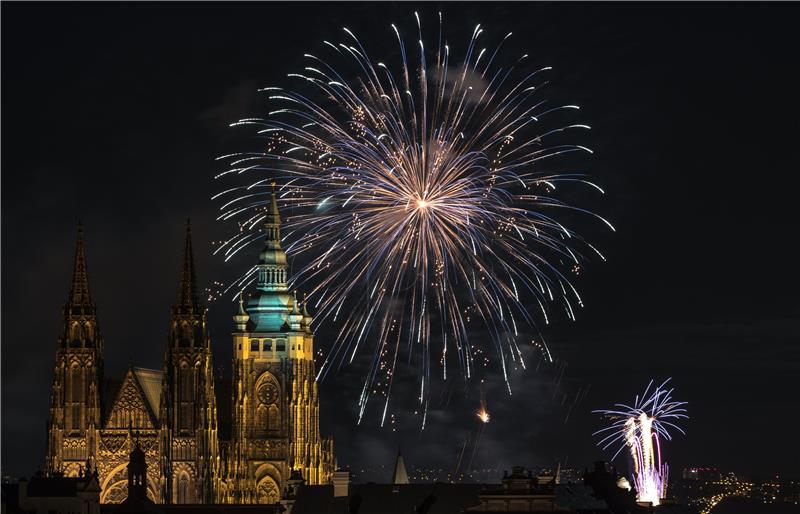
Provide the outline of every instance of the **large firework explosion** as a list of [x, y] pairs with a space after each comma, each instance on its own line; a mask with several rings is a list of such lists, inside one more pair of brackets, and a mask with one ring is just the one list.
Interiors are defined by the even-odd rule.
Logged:
[[[390, 33], [398, 46], [397, 62], [374, 60], [353, 32], [344, 27], [342, 43], [322, 42], [320, 53], [304, 54], [308, 64], [301, 72], [288, 74], [293, 87], [268, 87], [263, 90], [273, 108], [265, 118], [247, 118], [231, 125], [252, 127], [259, 141], [256, 149], [220, 157], [230, 166], [216, 178], [226, 179], [225, 189], [214, 197], [222, 201], [220, 220], [236, 220], [239, 229], [216, 250], [228, 259], [263, 237], [262, 221], [274, 186], [285, 213], [287, 253], [304, 264], [292, 275], [293, 287], [305, 291], [319, 323], [332, 323], [339, 332], [319, 369], [322, 377], [336, 364], [353, 360], [362, 346], [369, 346], [373, 356], [360, 399], [360, 421], [371, 394], [384, 395], [384, 421], [401, 349], [420, 357], [419, 404], [427, 412], [432, 370], [437, 361], [446, 380], [451, 353], [468, 379], [491, 351], [467, 337], [471, 321], [485, 325], [507, 384], [509, 365], [525, 366], [520, 343], [522, 328], [548, 322], [554, 307], [571, 319], [582, 300], [567, 274], [579, 272], [586, 250], [600, 253], [569, 226], [574, 212], [610, 224], [595, 214], [559, 199], [559, 191], [587, 185], [603, 193], [582, 174], [549, 172], [545, 166], [560, 155], [592, 152], [585, 146], [563, 143], [561, 137], [590, 127], [564, 120], [579, 108], [573, 105], [553, 105], [541, 96], [549, 68], [530, 68], [526, 54], [507, 61], [501, 58], [501, 47], [512, 35], [496, 40], [494, 49], [480, 48], [484, 30], [478, 24], [459, 58], [444, 37], [440, 13], [437, 39], [426, 45], [419, 17], [415, 12], [418, 38], [406, 39], [393, 24]], [[229, 287], [232, 295], [254, 281], [254, 267]]]
[[614, 460], [626, 447], [630, 454], [635, 487], [638, 501], [659, 505], [661, 499], [665, 497], [668, 480], [668, 464], [662, 460], [661, 440], [672, 440], [669, 430], [674, 429], [684, 434], [683, 430], [675, 423], [680, 420], [688, 418], [685, 407], [686, 402], [677, 402], [672, 400], [673, 389], [665, 389], [668, 379], [651, 391], [654, 382], [650, 381], [642, 396], [636, 396], [633, 405], [615, 404], [613, 409], [592, 411], [613, 421], [611, 425], [597, 431], [592, 435], [603, 435], [598, 444], [605, 450], [615, 445], [619, 446], [611, 460]]

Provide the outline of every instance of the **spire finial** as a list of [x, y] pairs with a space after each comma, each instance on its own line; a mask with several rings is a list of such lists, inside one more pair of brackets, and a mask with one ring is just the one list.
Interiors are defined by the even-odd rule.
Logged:
[[268, 230], [268, 239], [280, 239], [280, 234], [279, 229], [272, 232], [268, 229], [278, 229], [281, 223], [280, 215], [277, 203], [277, 197], [276, 193], [277, 183], [274, 179], [271, 183], [272, 190], [271, 194], [270, 203], [267, 209], [267, 216], [265, 220]]
[[242, 290], [240, 291], [239, 300], [239, 315], [246, 314], [246, 313], [244, 309], [244, 297], [243, 295], [244, 291]]
[[307, 298], [307, 294], [308, 293], [304, 292], [303, 297], [302, 308], [302, 312], [305, 318], [306, 317], [310, 317], [310, 316], [307, 310], [307, 305], [308, 301]]
[[292, 313], [295, 314], [300, 314], [297, 296], [297, 292], [295, 289], [293, 292], [293, 308]]
[[249, 320], [249, 316], [246, 311], [244, 307], [244, 292], [242, 289], [239, 296], [239, 309], [237, 314], [232, 317], [236, 325], [238, 331], [245, 331]]

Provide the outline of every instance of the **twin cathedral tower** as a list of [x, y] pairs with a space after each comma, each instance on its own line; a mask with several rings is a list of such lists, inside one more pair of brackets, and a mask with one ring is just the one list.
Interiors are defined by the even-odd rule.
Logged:
[[289, 481], [303, 478], [307, 484], [328, 484], [335, 467], [332, 439], [319, 436], [319, 405], [310, 314], [288, 289], [288, 263], [281, 245], [281, 222], [274, 191], [265, 218], [266, 243], [259, 257], [256, 291], [245, 301], [243, 297], [233, 318], [231, 378], [223, 377], [214, 371], [210, 341], [206, 328], [206, 309], [198, 297], [189, 226], [187, 230], [177, 303], [172, 308], [162, 370], [131, 367], [120, 381], [105, 378], [103, 362], [104, 342], [90, 294], [82, 233], [79, 227], [72, 281], [57, 349], [49, 417], [45, 470], [51, 475], [77, 476], [90, 467], [98, 473], [102, 503], [119, 503], [127, 497], [127, 466], [130, 453], [137, 444], [145, 452], [147, 467], [146, 494], [156, 503], [278, 503]]

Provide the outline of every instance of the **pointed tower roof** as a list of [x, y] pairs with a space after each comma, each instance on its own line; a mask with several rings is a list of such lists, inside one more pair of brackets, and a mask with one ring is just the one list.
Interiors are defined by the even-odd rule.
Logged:
[[[264, 218], [264, 245], [259, 255], [256, 290], [247, 302], [246, 310], [250, 318], [251, 331], [260, 333], [281, 332], [289, 330], [300, 330], [300, 323], [302, 316], [299, 311], [293, 314], [294, 300], [288, 289], [289, 268], [286, 254], [281, 245], [281, 222], [276, 193], [276, 185], [273, 181], [270, 198]], [[296, 316], [295, 329], [291, 328], [290, 316]]]
[[196, 278], [193, 255], [190, 220], [187, 219], [183, 258], [181, 275], [179, 289], [178, 302], [177, 306], [187, 310], [199, 305], [196, 287]]
[[403, 456], [398, 448], [398, 451], [395, 465], [392, 480], [392, 485], [400, 485], [409, 484], [409, 481], [405, 466]]
[[277, 203], [276, 194], [276, 189], [277, 183], [273, 180], [271, 184], [272, 188], [271, 199], [270, 204], [268, 208], [267, 214], [267, 218], [265, 220], [265, 224], [275, 224], [279, 225], [281, 221], [280, 215]]
[[78, 225], [76, 246], [72, 280], [67, 305], [68, 309], [82, 308], [91, 309], [93, 305], [91, 299], [89, 287], [84, 245], [82, 224], [79, 220]]
[[[96, 314], [96, 308], [91, 298], [86, 261], [82, 224], [78, 222], [75, 254], [72, 277], [68, 297], [64, 305], [62, 330], [58, 343], [64, 348], [91, 348], [102, 352], [103, 342]], [[95, 357], [102, 360], [102, 353]]]
[[273, 181], [270, 201], [264, 221], [265, 237], [265, 245], [260, 255], [259, 264], [264, 265], [287, 266], [286, 255], [281, 245], [281, 219], [276, 196], [276, 183]]

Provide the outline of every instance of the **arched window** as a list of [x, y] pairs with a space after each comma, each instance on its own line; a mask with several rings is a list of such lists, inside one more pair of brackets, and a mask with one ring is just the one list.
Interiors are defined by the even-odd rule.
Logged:
[[186, 347], [191, 346], [192, 334], [191, 328], [188, 323], [184, 322], [185, 323], [181, 323], [180, 330], [180, 340], [179, 345], [182, 347]]
[[279, 407], [280, 401], [280, 387], [273, 374], [266, 371], [259, 379], [256, 386], [256, 431], [259, 436], [264, 436], [271, 432], [279, 430], [281, 423], [281, 416]]
[[280, 416], [278, 407], [274, 404], [269, 406], [268, 423], [268, 430], [272, 432], [278, 431], [280, 427]]
[[279, 502], [280, 494], [276, 482], [271, 477], [267, 476], [260, 481], [257, 488], [257, 499], [259, 504], [274, 504]]
[[188, 476], [184, 472], [180, 477], [178, 481], [177, 494], [177, 504], [185, 504], [190, 503], [189, 486], [189, 480]]
[[193, 427], [193, 402], [194, 398], [193, 389], [193, 370], [185, 364], [179, 369], [179, 385], [179, 430], [188, 431]]
[[268, 426], [269, 420], [269, 415], [268, 408], [263, 403], [259, 403], [259, 404], [256, 410], [256, 421], [257, 427], [261, 430], [266, 430]]
[[70, 401], [74, 403], [80, 403], [82, 399], [82, 377], [81, 368], [77, 365], [75, 365], [70, 368]]
[[77, 365], [73, 365], [68, 372], [67, 395], [67, 429], [71, 431], [78, 431], [82, 428], [81, 417], [81, 407], [84, 396], [84, 385], [82, 369]]

